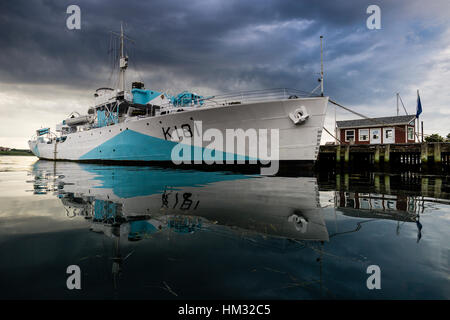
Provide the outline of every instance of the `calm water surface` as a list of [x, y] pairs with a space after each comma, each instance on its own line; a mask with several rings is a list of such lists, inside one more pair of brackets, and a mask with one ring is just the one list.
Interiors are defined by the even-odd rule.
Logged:
[[[126, 167], [40, 161], [33, 157], [2, 157], [0, 163], [0, 299], [129, 299], [419, 299], [450, 299], [450, 178], [437, 176], [420, 176], [415, 174], [387, 175], [372, 173], [341, 175], [322, 173], [315, 177], [267, 177], [234, 173], [138, 167]], [[369, 265], [378, 265], [381, 271], [381, 290], [368, 290], [366, 283]], [[68, 265], [78, 265], [81, 270], [81, 290], [67, 290]]]

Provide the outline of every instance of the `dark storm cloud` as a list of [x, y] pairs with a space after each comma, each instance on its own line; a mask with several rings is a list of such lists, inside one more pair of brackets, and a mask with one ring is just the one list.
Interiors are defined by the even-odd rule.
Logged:
[[[412, 33], [408, 39], [402, 27], [395, 22], [406, 18], [405, 8], [410, 1], [377, 1], [382, 8], [383, 30], [370, 31], [365, 28], [366, 8], [372, 1], [188, 1], [181, 0], [175, 1], [42, 1], [9, 1], [0, 3], [0, 44], [0, 83], [60, 84], [83, 89], [91, 89], [107, 84], [111, 62], [108, 56], [110, 41], [109, 30], [117, 31], [121, 20], [126, 23], [126, 32], [137, 41], [135, 45], [129, 45], [130, 66], [138, 69], [144, 81], [153, 83], [158, 80], [157, 88], [173, 85], [173, 78], [194, 85], [219, 90], [228, 90], [237, 86], [254, 89], [274, 87], [295, 87], [306, 90], [316, 87], [319, 68], [319, 34], [326, 35], [326, 87], [329, 95], [336, 95], [346, 102], [365, 101], [381, 94], [391, 94], [392, 86], [401, 79], [409, 79], [411, 71], [396, 54], [408, 48], [416, 48], [417, 34]], [[81, 31], [66, 29], [66, 7], [75, 3], [81, 7]], [[423, 41], [430, 43], [440, 34], [438, 28], [429, 33]], [[414, 52], [420, 58], [421, 52]]]

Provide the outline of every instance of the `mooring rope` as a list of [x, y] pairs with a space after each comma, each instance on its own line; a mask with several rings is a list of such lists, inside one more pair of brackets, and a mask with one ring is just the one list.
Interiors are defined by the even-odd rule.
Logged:
[[[361, 117], [369, 120], [372, 120], [371, 118], [357, 112], [352, 110], [349, 108], [345, 107], [338, 103], [330, 99], [329, 98], [329, 102], [330, 102], [335, 105], [340, 107], [347, 111], [348, 111]], [[375, 120], [372, 121], [376, 122], [375, 121]]]
[[341, 140], [336, 137], [329, 131], [324, 127], [322, 128], [335, 139], [340, 143], [342, 143]]

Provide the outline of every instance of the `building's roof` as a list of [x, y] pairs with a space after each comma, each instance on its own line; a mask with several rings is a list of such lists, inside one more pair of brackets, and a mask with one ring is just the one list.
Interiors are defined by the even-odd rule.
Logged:
[[416, 115], [405, 115], [401, 116], [381, 117], [377, 118], [361, 119], [352, 120], [336, 121], [337, 128], [344, 128], [367, 127], [381, 126], [394, 125], [404, 125], [409, 123], [415, 119]]

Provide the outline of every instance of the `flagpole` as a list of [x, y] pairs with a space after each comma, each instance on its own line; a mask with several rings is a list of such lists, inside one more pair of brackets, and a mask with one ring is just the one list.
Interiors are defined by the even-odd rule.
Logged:
[[419, 91], [417, 88], [417, 102], [416, 113], [417, 117], [416, 115], [417, 121], [417, 136], [419, 144], [420, 142], [420, 134], [419, 127], [420, 123], [419, 121], [420, 113], [418, 111], [419, 101], [420, 97], [419, 95]]
[[396, 96], [396, 100], [397, 112], [397, 116], [399, 116], [399, 93], [397, 93]]

